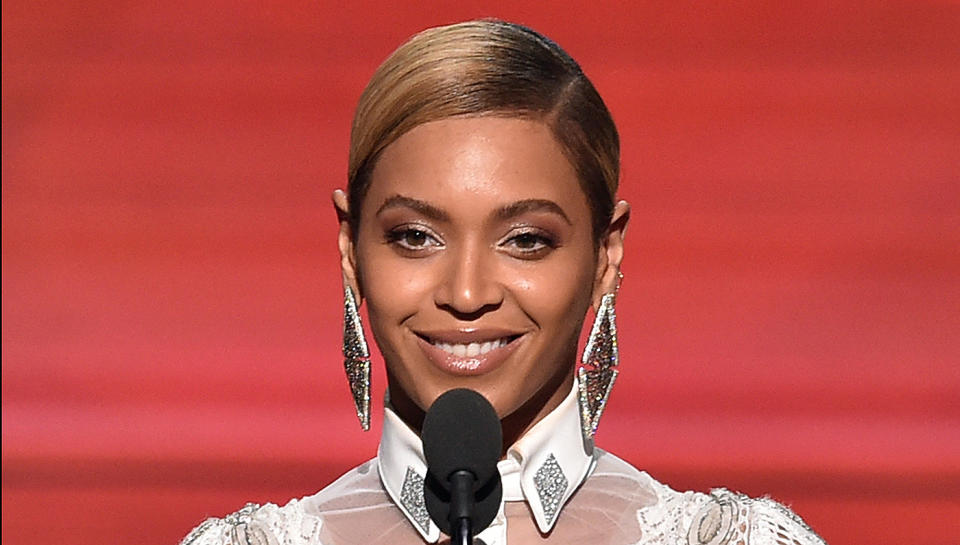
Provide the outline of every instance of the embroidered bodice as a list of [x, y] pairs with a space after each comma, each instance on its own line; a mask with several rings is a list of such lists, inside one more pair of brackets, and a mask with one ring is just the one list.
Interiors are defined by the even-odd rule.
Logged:
[[[575, 387], [567, 398], [512, 446], [498, 466], [503, 484], [503, 502], [492, 524], [475, 537], [485, 545], [521, 545], [544, 542], [571, 545], [587, 543], [617, 545], [826, 545], [819, 537], [787, 508], [769, 499], [754, 499], [722, 489], [705, 493], [674, 491], [617, 457], [582, 439]], [[357, 467], [315, 495], [290, 501], [286, 506], [249, 504], [239, 511], [221, 519], [208, 519], [187, 536], [181, 545], [421, 545], [447, 541], [430, 519], [423, 502], [423, 477], [427, 473], [419, 438], [388, 408], [378, 456]]]
[[[568, 545], [580, 544], [641, 545], [825, 545], [823, 541], [787, 508], [769, 499], [754, 499], [722, 489], [704, 493], [674, 491], [612, 455], [598, 450], [598, 461], [595, 470], [566, 506], [548, 538], [543, 537], [531, 523], [529, 511], [522, 502], [506, 502], [494, 523], [478, 537], [488, 545], [520, 544], [546, 542]], [[291, 501], [284, 506], [249, 504], [239, 511], [221, 519], [208, 519], [187, 536], [181, 545], [345, 545], [350, 544], [421, 545], [425, 542], [379, 484], [377, 460], [373, 459], [358, 467], [316, 495]]]

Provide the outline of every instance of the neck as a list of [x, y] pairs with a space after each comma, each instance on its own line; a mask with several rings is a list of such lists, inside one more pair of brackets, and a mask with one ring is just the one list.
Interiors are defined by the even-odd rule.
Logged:
[[531, 398], [524, 403], [519, 409], [501, 419], [503, 431], [504, 452], [518, 440], [531, 428], [559, 405], [567, 395], [572, 387], [574, 377], [572, 368], [564, 369], [558, 373]]
[[[507, 450], [531, 428], [560, 404], [572, 388], [574, 379], [573, 366], [562, 368], [528, 400], [516, 410], [501, 418], [503, 434], [503, 451], [500, 455], [505, 456]], [[413, 430], [419, 435], [425, 414], [425, 410], [418, 406], [404, 390], [388, 374], [389, 403], [394, 412]]]

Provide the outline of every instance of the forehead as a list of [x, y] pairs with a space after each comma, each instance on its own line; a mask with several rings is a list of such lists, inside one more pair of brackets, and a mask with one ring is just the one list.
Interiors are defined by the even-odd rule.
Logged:
[[385, 199], [398, 194], [443, 205], [468, 204], [471, 212], [478, 212], [483, 205], [498, 206], [525, 199], [546, 199], [556, 202], [570, 216], [589, 216], [589, 209], [574, 168], [547, 126], [537, 120], [497, 117], [446, 118], [415, 127], [386, 148], [374, 168], [364, 206], [376, 209]]

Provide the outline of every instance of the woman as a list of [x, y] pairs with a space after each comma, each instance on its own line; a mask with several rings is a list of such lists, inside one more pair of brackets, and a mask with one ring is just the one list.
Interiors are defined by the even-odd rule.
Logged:
[[[795, 514], [769, 499], [754, 500], [720, 489], [707, 494], [674, 491], [593, 444], [593, 434], [616, 375], [617, 356], [613, 301], [618, 288], [629, 205], [614, 198], [619, 178], [619, 140], [608, 110], [577, 64], [555, 44], [527, 28], [499, 21], [476, 21], [424, 31], [403, 45], [379, 68], [360, 99], [352, 129], [348, 192], [336, 191], [332, 197], [340, 220], [339, 245], [345, 290], [345, 367], [363, 428], [369, 426], [369, 359], [355, 305], [366, 302], [372, 331], [387, 365], [388, 395], [378, 456], [354, 469], [317, 494], [282, 506], [252, 504], [224, 519], [208, 519], [184, 540], [183, 544], [420, 544], [446, 540], [425, 510], [422, 487], [426, 469], [419, 434], [425, 411], [442, 392], [464, 386], [488, 398], [502, 422], [505, 449], [498, 465], [504, 497], [495, 521], [476, 537], [486, 545], [536, 543], [652, 543], [805, 545], [823, 543]], [[578, 337], [589, 307], [597, 311], [581, 369], [576, 370]]]

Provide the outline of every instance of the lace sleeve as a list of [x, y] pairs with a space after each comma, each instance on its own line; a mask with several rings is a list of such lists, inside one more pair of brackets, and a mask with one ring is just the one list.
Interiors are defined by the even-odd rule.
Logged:
[[641, 538], [637, 545], [827, 545], [822, 539], [788, 508], [768, 498], [755, 499], [723, 489], [713, 489], [709, 495], [690, 491], [679, 493], [648, 477], [648, 482], [657, 495], [657, 502], [639, 510], [637, 515], [641, 530]]
[[250, 503], [240, 510], [221, 519], [209, 518], [194, 529], [182, 540], [180, 545], [299, 545], [318, 544], [322, 523], [319, 517], [305, 513], [297, 500], [293, 500], [282, 508], [273, 504], [259, 505]]
[[703, 503], [691, 521], [687, 534], [687, 544], [692, 545], [827, 545], [824, 541], [794, 513], [786, 507], [768, 498], [755, 499], [723, 489], [716, 489], [711, 492], [709, 500]]

